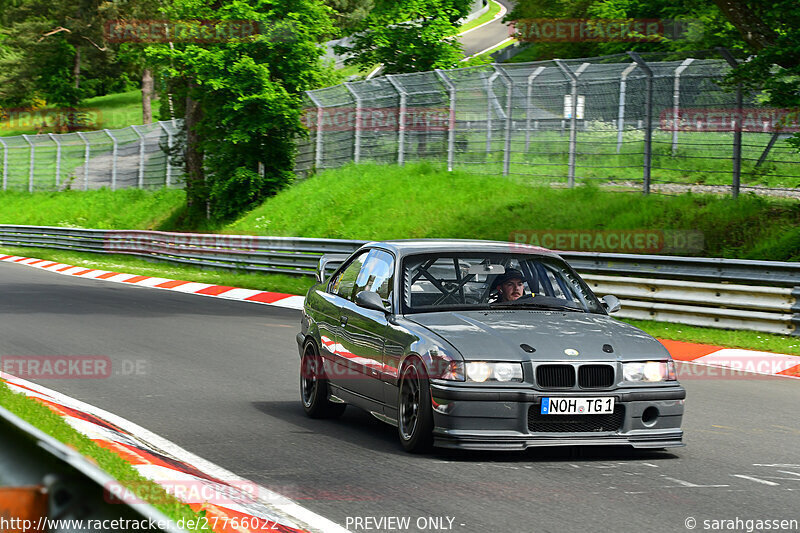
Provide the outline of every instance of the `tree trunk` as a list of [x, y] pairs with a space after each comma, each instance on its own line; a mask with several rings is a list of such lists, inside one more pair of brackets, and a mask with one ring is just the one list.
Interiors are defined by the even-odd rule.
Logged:
[[76, 46], [75, 51], [75, 56], [73, 69], [74, 85], [76, 89], [80, 87], [81, 60], [81, 53], [80, 48]]
[[152, 108], [151, 104], [153, 91], [153, 78], [151, 69], [145, 68], [142, 74], [142, 81], [141, 85], [142, 89], [142, 102], [143, 124], [149, 124], [153, 122], [152, 113]]
[[776, 33], [765, 23], [760, 18], [746, 3], [740, 0], [713, 0], [714, 2], [733, 26], [739, 31], [744, 41], [758, 51], [768, 47], [774, 43], [776, 38]]
[[186, 98], [186, 111], [185, 115], [186, 141], [185, 155], [186, 173], [186, 182], [185, 186], [187, 197], [187, 206], [189, 216], [196, 219], [205, 215], [208, 196], [205, 184], [205, 179], [203, 167], [203, 155], [199, 145], [200, 139], [196, 127], [202, 118], [202, 109], [199, 103], [190, 96], [192, 90], [196, 85], [192, 80], [188, 84], [189, 94]]

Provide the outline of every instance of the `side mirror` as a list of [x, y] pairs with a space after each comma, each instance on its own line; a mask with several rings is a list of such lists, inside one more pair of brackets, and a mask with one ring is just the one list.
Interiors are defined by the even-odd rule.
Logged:
[[615, 313], [621, 309], [621, 302], [616, 296], [612, 295], [607, 295], [600, 299], [602, 303], [608, 313]]
[[384, 305], [383, 301], [377, 293], [369, 291], [361, 291], [356, 295], [355, 302], [357, 305], [364, 308], [387, 313], [389, 312]]

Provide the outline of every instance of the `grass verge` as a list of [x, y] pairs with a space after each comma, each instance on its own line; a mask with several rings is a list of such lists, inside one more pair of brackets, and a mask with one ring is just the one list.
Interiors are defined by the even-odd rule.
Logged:
[[501, 11], [501, 5], [497, 2], [493, 0], [490, 0], [489, 4], [489, 8], [486, 13], [475, 19], [459, 27], [459, 35], [491, 20]]
[[[61, 417], [39, 402], [22, 394], [14, 392], [4, 383], [0, 381], [0, 404], [6, 409], [44, 432], [77, 451], [97, 464], [97, 466], [122, 483], [127, 485], [134, 494], [140, 495], [143, 500], [159, 500], [152, 505], [174, 521], [184, 519], [188, 523], [191, 519], [198, 523], [197, 518], [202, 515], [196, 513], [186, 504], [179, 501], [154, 482], [146, 479], [135, 470], [132, 465], [116, 454], [100, 446], [67, 424]], [[208, 529], [194, 529], [200, 531], [211, 531]]]
[[796, 337], [742, 330], [725, 330], [659, 322], [628, 319], [619, 319], [644, 330], [657, 338], [730, 347], [788, 354], [800, 356], [800, 337]]

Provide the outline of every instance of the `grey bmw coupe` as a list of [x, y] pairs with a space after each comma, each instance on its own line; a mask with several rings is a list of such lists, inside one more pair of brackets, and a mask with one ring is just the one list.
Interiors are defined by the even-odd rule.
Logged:
[[[304, 410], [311, 418], [336, 417], [349, 403], [396, 427], [404, 449], [416, 453], [434, 446], [469, 449], [523, 449], [533, 446], [580, 445], [627, 445], [639, 448], [663, 448], [683, 445], [681, 425], [685, 395], [669, 353], [657, 340], [640, 330], [608, 316], [620, 307], [616, 296], [597, 297], [575, 271], [558, 255], [546, 249], [504, 242], [457, 240], [401, 240], [368, 243], [350, 256], [322, 256], [315, 285], [307, 292], [297, 341], [301, 359], [300, 392]], [[342, 262], [333, 274], [325, 277], [326, 264]]]

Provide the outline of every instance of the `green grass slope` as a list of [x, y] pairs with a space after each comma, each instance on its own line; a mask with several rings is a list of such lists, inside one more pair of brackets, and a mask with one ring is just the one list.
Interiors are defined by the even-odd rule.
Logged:
[[160, 229], [185, 202], [185, 193], [181, 190], [164, 189], [155, 191], [147, 191], [132, 189], [113, 191], [106, 189], [89, 191], [73, 191], [32, 193], [8, 191], [0, 193], [0, 224], [15, 224], [49, 226], [76, 227], [95, 229]]
[[406, 166], [354, 165], [323, 172], [282, 192], [222, 230], [227, 233], [361, 239], [384, 239], [430, 237], [508, 240], [515, 231], [564, 229], [573, 230], [698, 230], [704, 232], [705, 256], [793, 261], [800, 260], [800, 205], [797, 201], [743, 195], [737, 200], [724, 196], [686, 194], [675, 196], [610, 191], [584, 185], [571, 190], [533, 187], [511, 179], [446, 171], [427, 163]]

